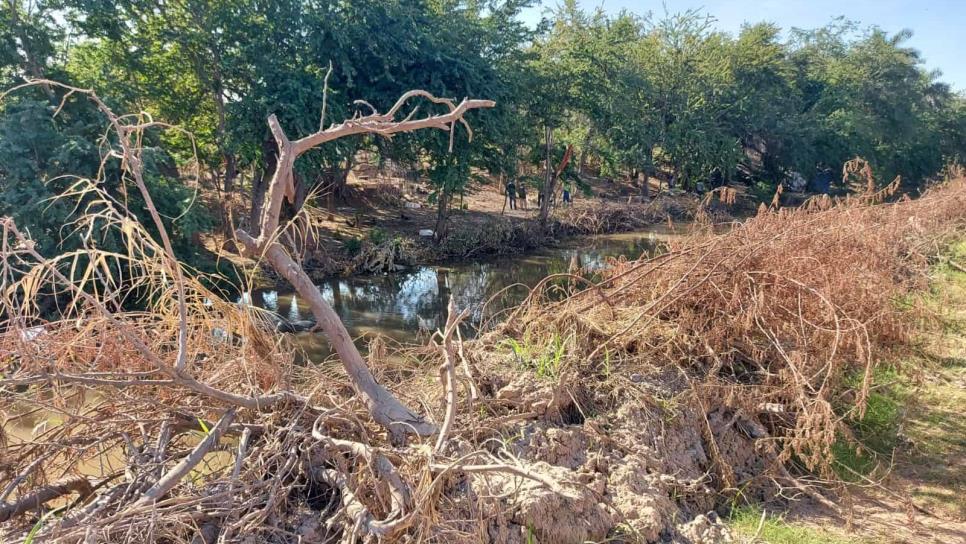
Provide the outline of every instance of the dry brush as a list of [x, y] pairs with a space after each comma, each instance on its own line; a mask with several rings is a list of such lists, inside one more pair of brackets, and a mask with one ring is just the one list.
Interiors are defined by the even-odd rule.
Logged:
[[[723, 539], [726, 533], [712, 512], [726, 499], [789, 492], [827, 500], [808, 480], [831, 476], [831, 446], [862, 413], [873, 367], [910, 342], [914, 317], [896, 303], [924, 286], [927, 258], [952, 230], [962, 235], [966, 212], [966, 181], [952, 181], [913, 201], [873, 193], [843, 201], [815, 200], [799, 210], [771, 209], [721, 235], [708, 229], [671, 243], [668, 251], [655, 257], [616, 261], [602, 279], [562, 300], [542, 285], [501, 326], [475, 342], [462, 343], [458, 308], [427, 348], [407, 351], [402, 365], [373, 348], [366, 362], [285, 244], [304, 224], [278, 224], [282, 200], [292, 193], [292, 165], [300, 153], [343, 135], [367, 132], [385, 135], [422, 128], [453, 129], [469, 109], [493, 105], [483, 100], [454, 103], [417, 92], [406, 94], [385, 114], [362, 115], [293, 142], [271, 118], [281, 156], [256, 237], [237, 231], [247, 255], [265, 262], [294, 284], [338, 352], [338, 364], [294, 365], [293, 345], [273, 333], [257, 310], [223, 301], [198, 274], [177, 262], [156, 216], [156, 238], [94, 180], [78, 180], [72, 192], [86, 206], [73, 227], [87, 236], [84, 250], [44, 258], [11, 219], [2, 220], [0, 276], [0, 403], [5, 419], [0, 445], [0, 521], [4, 541], [101, 542], [516, 542], [651, 541], [667, 537], [693, 542]], [[161, 126], [144, 116], [116, 116], [91, 92], [68, 88], [95, 101], [113, 129], [101, 144], [105, 159], [122, 163], [126, 181], [151, 199], [141, 180], [139, 140], [144, 131]], [[418, 96], [444, 104], [446, 114], [395, 119], [407, 100]], [[102, 250], [96, 234], [110, 230], [122, 239], [125, 253]], [[57, 301], [59, 318], [40, 315], [39, 298]]]

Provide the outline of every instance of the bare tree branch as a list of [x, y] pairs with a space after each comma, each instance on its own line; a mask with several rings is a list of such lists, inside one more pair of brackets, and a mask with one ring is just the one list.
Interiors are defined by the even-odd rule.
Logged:
[[229, 409], [207, 435], [205, 439], [196, 446], [189, 455], [184, 458], [158, 481], [154, 486], [147, 490], [133, 506], [135, 507], [144, 506], [163, 497], [189, 473], [219, 441], [234, 420], [235, 410]]
[[460, 322], [467, 317], [469, 311], [465, 310], [457, 314], [455, 302], [451, 295], [448, 306], [448, 317], [444, 330], [441, 334], [443, 343], [440, 348], [444, 357], [444, 362], [441, 366], [441, 374], [440, 378], [443, 385], [446, 397], [446, 410], [443, 422], [438, 435], [434, 450], [437, 454], [442, 451], [456, 415], [457, 396], [456, 389], [457, 378], [456, 373], [456, 351], [453, 345], [453, 336], [457, 332]]
[[82, 495], [89, 495], [92, 491], [92, 485], [86, 478], [79, 476], [71, 476], [48, 485], [43, 486], [28, 493], [13, 503], [5, 503], [0, 506], [0, 523], [31, 510], [39, 509], [45, 503], [76, 491]]
[[[370, 115], [353, 118], [295, 141], [289, 140], [274, 114], [268, 117], [268, 125], [279, 147], [277, 166], [268, 191], [269, 196], [261, 220], [259, 237], [255, 239], [242, 229], [236, 229], [236, 237], [242, 244], [246, 255], [253, 258], [265, 258], [271, 266], [291, 283], [301, 297], [307, 300], [318, 324], [337, 353], [357, 392], [362, 398], [374, 420], [394, 433], [413, 433], [424, 436], [432, 435], [437, 429], [406, 407], [376, 381], [340, 319], [305, 272], [290, 256], [277, 240], [279, 223], [283, 199], [295, 202], [294, 162], [303, 153], [327, 142], [352, 135], [371, 133], [385, 136], [428, 128], [436, 128], [452, 131], [455, 122], [464, 122], [463, 117], [469, 110], [494, 107], [494, 101], [465, 99], [457, 105], [450, 99], [436, 97], [424, 90], [413, 90], [403, 94], [386, 114], [380, 114], [374, 110]], [[407, 101], [417, 96], [435, 103], [447, 106], [449, 113], [413, 119], [411, 115], [402, 120], [395, 120], [395, 116]]]

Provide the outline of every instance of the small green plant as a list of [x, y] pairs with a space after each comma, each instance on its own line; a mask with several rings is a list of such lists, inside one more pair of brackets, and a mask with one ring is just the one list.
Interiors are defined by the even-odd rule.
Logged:
[[65, 505], [45, 513], [41, 516], [33, 526], [25, 538], [24, 544], [32, 544], [35, 540], [36, 536], [50, 518], [64, 512], [69, 507]]
[[554, 335], [548, 346], [542, 347], [533, 345], [525, 334], [522, 342], [512, 338], [504, 340], [501, 344], [511, 350], [519, 366], [534, 370], [538, 377], [552, 379], [558, 377], [566, 352], [566, 342], [558, 335]]
[[756, 181], [750, 188], [750, 192], [756, 201], [761, 202], [770, 202], [774, 195], [776, 190], [776, 185], [762, 181]]
[[367, 236], [368, 240], [375, 245], [379, 245], [389, 240], [389, 233], [385, 230], [381, 228], [376, 227], [368, 231]]
[[344, 250], [348, 255], [353, 256], [359, 254], [362, 248], [362, 239], [355, 237], [350, 237], [345, 240], [342, 245]]
[[509, 338], [502, 341], [501, 345], [505, 347], [509, 347], [517, 360], [517, 363], [522, 366], [526, 366], [530, 359], [529, 349], [522, 343], [513, 338]]

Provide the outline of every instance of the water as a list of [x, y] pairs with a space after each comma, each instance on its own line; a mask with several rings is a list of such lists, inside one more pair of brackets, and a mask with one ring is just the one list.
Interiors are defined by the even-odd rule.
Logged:
[[[458, 309], [470, 308], [471, 314], [463, 333], [471, 336], [479, 326], [522, 301], [530, 288], [549, 275], [568, 272], [574, 263], [588, 274], [607, 266], [608, 259], [622, 256], [631, 259], [654, 252], [668, 236], [667, 232], [655, 231], [578, 239], [565, 246], [523, 256], [512, 256], [441, 266], [421, 266], [393, 274], [330, 279], [319, 286], [325, 300], [332, 305], [361, 347], [374, 335], [379, 334], [403, 343], [425, 342], [425, 336], [446, 324], [448, 297], [453, 296]], [[291, 321], [308, 320], [312, 317], [307, 305], [292, 293], [267, 290], [255, 292], [244, 298]], [[323, 333], [301, 332], [294, 335], [311, 361], [320, 362], [331, 353]]]

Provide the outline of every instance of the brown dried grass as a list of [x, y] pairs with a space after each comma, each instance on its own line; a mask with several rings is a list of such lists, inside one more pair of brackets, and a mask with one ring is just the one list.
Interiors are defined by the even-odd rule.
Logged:
[[[832, 444], [848, 432], [845, 420], [863, 416], [873, 368], [910, 346], [917, 315], [901, 307], [903, 298], [926, 286], [928, 258], [951, 233], [963, 234], [966, 223], [966, 179], [957, 179], [932, 189], [919, 199], [884, 202], [895, 190], [899, 180], [882, 191], [844, 199], [817, 198], [798, 209], [762, 208], [757, 216], [719, 235], [704, 227], [689, 236], [672, 240], [666, 253], [641, 261], [617, 262], [599, 284], [561, 302], [553, 302], [536, 291], [498, 332], [538, 343], [549, 338], [573, 338], [567, 358], [585, 375], [619, 360], [623, 374], [672, 365], [683, 369], [696, 395], [713, 406], [727, 406], [764, 425], [775, 440], [777, 457], [784, 462], [796, 460], [823, 476], [832, 478]], [[846, 411], [832, 409], [843, 396], [854, 399]], [[851, 376], [860, 376], [854, 391], [845, 384]]]
[[[595, 516], [594, 536], [613, 527], [605, 502], [633, 488], [590, 486], [603, 472], [582, 475], [542, 464], [538, 453], [519, 453], [507, 434], [536, 425], [550, 428], [586, 417], [580, 412], [591, 405], [617, 423], [621, 411], [641, 412], [640, 420], [623, 421], [623, 434], [611, 433], [596, 422], [579, 431], [605, 445], [654, 430], [644, 428], [675, 409], [660, 406], [660, 399], [625, 386], [637, 374], [660, 375], [691, 404], [665, 441], [692, 447], [682, 428], [701, 435], [715, 467], [717, 491], [740, 484], [729, 466], [735, 438], [723, 435], [724, 408], [764, 431], [757, 442], [777, 463], [797, 460], [828, 477], [831, 443], [846, 430], [846, 418], [861, 417], [873, 367], [908, 346], [916, 317], [896, 303], [925, 284], [928, 257], [952, 231], [962, 235], [966, 218], [966, 181], [960, 179], [936, 188], [919, 199], [882, 203], [885, 193], [837, 201], [816, 200], [800, 210], [763, 209], [758, 216], [722, 235], [707, 228], [671, 242], [668, 253], [642, 261], [617, 261], [600, 283], [558, 302], [538, 291], [495, 333], [457, 352], [463, 368], [450, 438], [436, 451], [428, 444], [397, 445], [369, 419], [339, 365], [295, 366], [292, 346], [268, 332], [256, 310], [220, 301], [191, 271], [184, 270], [189, 362], [182, 379], [157, 366], [175, 360], [179, 336], [178, 296], [157, 243], [144, 231], [107, 207], [98, 213], [131, 241], [116, 282], [97, 275], [101, 251], [91, 247], [77, 269], [72, 255], [43, 262], [5, 231], [0, 346], [4, 376], [0, 401], [5, 417], [0, 476], [8, 501], [78, 476], [87, 478], [93, 492], [68, 500], [64, 517], [19, 516], [2, 527], [5, 541], [20, 541], [41, 518], [43, 541], [187, 542], [207, 531], [226, 541], [321, 542], [331, 539], [354, 540], [359, 518], [382, 520], [395, 527], [387, 539], [442, 542], [496, 539], [491, 531], [533, 522], [541, 534], [577, 542], [588, 535], [539, 513], [567, 509]], [[438, 349], [423, 349], [391, 364], [380, 348], [369, 359], [380, 383], [389, 385], [408, 403], [442, 418], [444, 387], [435, 380]], [[149, 507], [137, 501], [182, 461], [225, 413], [234, 414], [222, 440], [197, 469]], [[494, 342], [509, 336], [547, 347], [556, 339], [565, 353], [561, 365], [539, 380], [527, 369], [506, 366], [505, 349]], [[198, 389], [201, 383], [250, 399], [290, 391], [292, 399], [265, 410], [238, 408]], [[379, 461], [387, 459], [411, 495], [402, 513]], [[36, 303], [39, 296], [58, 296], [64, 314], [56, 321], [45, 321]], [[151, 294], [145, 311], [127, 311], [115, 303], [132, 293]], [[847, 413], [832, 408], [845, 394], [855, 399]], [[21, 420], [37, 424], [32, 432], [14, 432]], [[852, 392], [846, 378], [855, 375], [866, 377]], [[672, 480], [672, 492], [699, 484]], [[71, 291], [80, 285], [94, 296], [90, 301]], [[469, 398], [473, 379], [479, 384], [480, 398]], [[520, 509], [503, 512], [508, 499]], [[134, 348], [134, 338], [154, 357]], [[112, 308], [107, 316], [92, 301]], [[644, 478], [629, 464], [623, 471]], [[72, 277], [64, 283], [53, 271]]]

